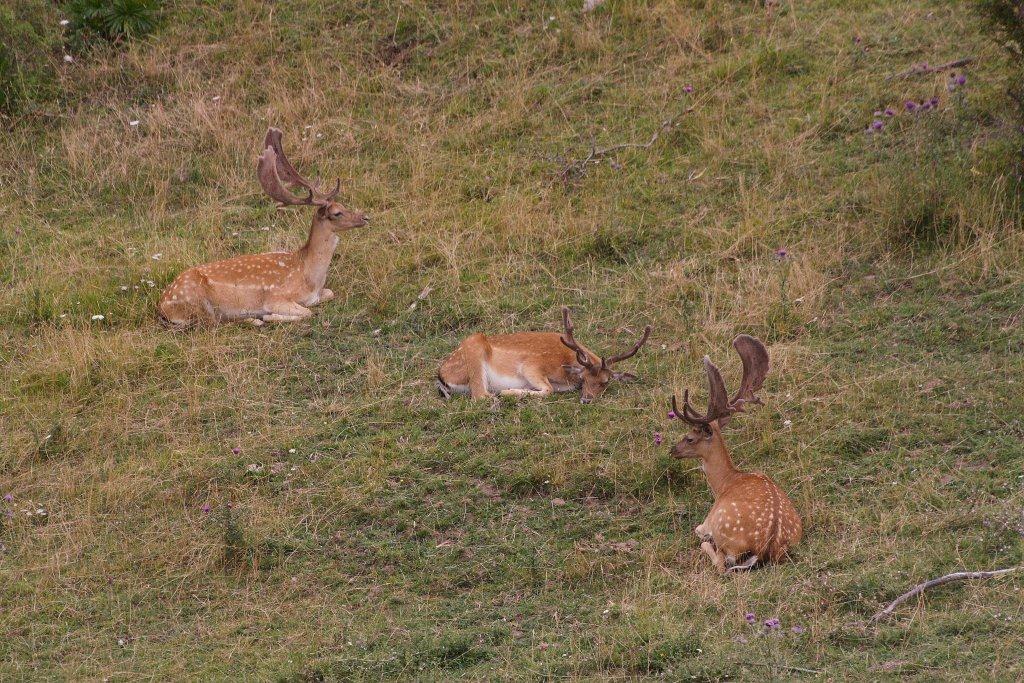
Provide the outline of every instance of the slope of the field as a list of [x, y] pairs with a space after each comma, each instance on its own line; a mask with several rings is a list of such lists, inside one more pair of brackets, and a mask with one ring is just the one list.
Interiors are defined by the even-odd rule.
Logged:
[[[81, 55], [61, 68], [61, 100], [7, 124], [0, 141], [0, 495], [0, 679], [688, 678], [1024, 678], [1024, 576], [943, 586], [907, 603], [880, 626], [865, 623], [876, 610], [915, 583], [953, 570], [1013, 567], [1024, 553], [1024, 331], [1024, 249], [1015, 163], [1022, 141], [1005, 91], [1015, 74], [981, 16], [957, 2], [613, 0], [585, 15], [577, 2], [173, 1], [149, 39]], [[281, 127], [295, 165], [321, 177], [342, 177], [344, 201], [373, 214], [373, 225], [345, 235], [327, 282], [338, 296], [300, 324], [169, 332], [154, 320], [158, 291], [189, 264], [301, 244], [311, 216], [300, 208], [276, 212], [255, 181], [254, 160], [267, 125]], [[724, 579], [713, 572], [692, 534], [712, 500], [700, 470], [667, 454], [683, 427], [666, 419], [668, 396], [689, 386], [705, 396], [700, 357], [710, 353], [734, 386], [739, 367], [728, 341], [741, 331], [763, 337], [773, 358], [762, 406], [735, 420], [726, 437], [737, 463], [773, 475], [805, 518], [806, 536], [790, 563]], [[642, 377], [583, 407], [572, 394], [540, 400], [440, 401], [432, 388], [437, 363], [470, 332], [557, 329], [563, 303], [574, 308], [579, 338], [601, 354], [623, 349], [650, 322], [652, 341], [627, 367]], [[950, 71], [888, 78], [923, 62], [938, 64], [971, 56], [964, 85], [949, 91]], [[582, 164], [591, 150], [651, 139]], [[935, 99], [936, 107], [911, 113], [905, 103]]]

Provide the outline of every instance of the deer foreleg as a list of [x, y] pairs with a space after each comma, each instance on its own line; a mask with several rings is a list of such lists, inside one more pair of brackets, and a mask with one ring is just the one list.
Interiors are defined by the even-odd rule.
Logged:
[[263, 322], [288, 322], [297, 321], [309, 317], [313, 314], [311, 310], [295, 302], [276, 302], [267, 306], [269, 312], [262, 316]]
[[742, 562], [733, 564], [727, 567], [726, 572], [731, 573], [749, 570], [755, 566], [759, 560], [758, 555], [752, 554], [747, 559]]
[[530, 389], [505, 389], [500, 392], [502, 396], [546, 396], [552, 393], [553, 389], [548, 378], [541, 373], [531, 370], [527, 370], [522, 374], [532, 388]]
[[707, 554], [718, 571], [723, 574], [727, 571], [726, 562], [726, 557], [724, 552], [714, 546], [714, 544], [709, 541], [705, 541], [701, 543], [700, 549]]

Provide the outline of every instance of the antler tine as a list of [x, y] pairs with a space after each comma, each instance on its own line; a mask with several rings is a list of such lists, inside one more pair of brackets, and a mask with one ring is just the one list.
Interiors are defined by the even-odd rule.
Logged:
[[761, 388], [769, 368], [769, 358], [767, 350], [761, 341], [751, 336], [743, 334], [736, 337], [733, 342], [733, 347], [741, 358], [743, 370], [741, 385], [738, 391], [728, 403], [735, 410], [742, 410], [745, 403], [761, 404], [761, 400], [755, 393]]
[[268, 145], [260, 156], [257, 169], [258, 179], [266, 194], [279, 203], [280, 206], [304, 205], [311, 205], [315, 202], [313, 190], [309, 188], [309, 195], [304, 198], [297, 197], [286, 189], [279, 174], [279, 167], [275, 150]]
[[627, 352], [604, 359], [602, 362], [605, 366], [609, 366], [613, 364], [629, 358], [636, 354], [639, 350], [646, 342], [652, 329], [650, 325], [647, 325], [640, 340]]
[[563, 323], [565, 330], [565, 334], [559, 338], [561, 343], [576, 353], [577, 360], [583, 367], [592, 368], [594, 364], [590, 360], [587, 354], [576, 341], [574, 337], [574, 326], [571, 320], [568, 307], [563, 306], [562, 311]]
[[329, 193], [324, 196], [325, 202], [332, 202], [336, 198], [340, 191], [341, 182], [339, 177], [336, 181], [335, 188]]
[[678, 406], [674, 393], [671, 402], [672, 410], [675, 415], [684, 421], [694, 426], [706, 426], [715, 418], [702, 415], [695, 410], [690, 403], [689, 398], [689, 389], [684, 389], [684, 403], [681, 411]]
[[709, 399], [706, 419], [710, 422], [731, 414], [726, 386], [719, 370], [706, 355], [703, 360], [708, 380], [709, 390]]
[[300, 187], [308, 191], [313, 198], [312, 204], [323, 205], [330, 203], [337, 195], [340, 190], [340, 179], [337, 180], [335, 189], [330, 193], [324, 194], [319, 187], [319, 182], [311, 182], [298, 173], [287, 157], [283, 149], [282, 140], [283, 134], [278, 128], [269, 128], [264, 141], [264, 148], [271, 147], [276, 155], [276, 168], [278, 176], [293, 187]]

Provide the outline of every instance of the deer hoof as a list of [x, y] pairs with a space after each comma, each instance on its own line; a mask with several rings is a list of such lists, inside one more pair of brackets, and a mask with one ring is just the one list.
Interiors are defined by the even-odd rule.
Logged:
[[260, 318], [250, 318], [246, 320], [250, 324], [257, 327], [261, 326], [265, 324], [264, 320]]
[[739, 564], [734, 561], [732, 565], [727, 567], [726, 573], [736, 573], [750, 570], [755, 566], [759, 559], [757, 555], [752, 555]]

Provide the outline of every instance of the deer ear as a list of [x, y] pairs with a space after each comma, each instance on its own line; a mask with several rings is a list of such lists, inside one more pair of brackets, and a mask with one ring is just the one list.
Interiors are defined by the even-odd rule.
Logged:
[[725, 428], [732, 418], [732, 414], [728, 414], [718, 418], [717, 422], [720, 429]]
[[635, 374], [628, 372], [613, 372], [613, 379], [624, 382], [628, 383], [638, 381], [639, 379]]
[[578, 377], [583, 375], [584, 370], [581, 366], [565, 364], [561, 366], [567, 375]]

